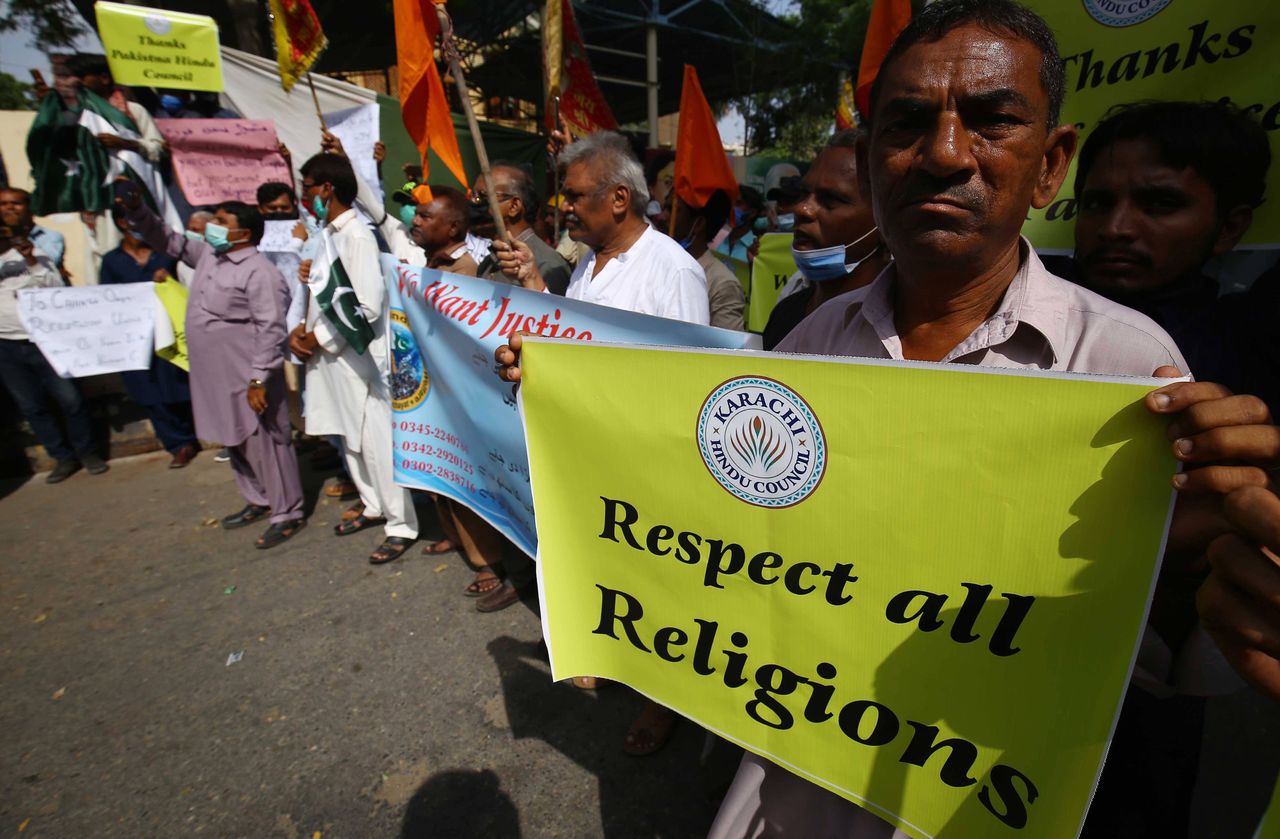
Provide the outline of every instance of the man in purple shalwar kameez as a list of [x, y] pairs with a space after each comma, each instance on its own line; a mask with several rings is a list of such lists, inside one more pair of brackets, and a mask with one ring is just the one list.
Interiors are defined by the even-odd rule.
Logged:
[[248, 504], [244, 509], [221, 520], [225, 529], [239, 528], [270, 514], [271, 525], [255, 544], [267, 549], [288, 539], [304, 526], [302, 492], [296, 458], [292, 445], [283, 374], [286, 319], [290, 293], [286, 279], [255, 247], [263, 232], [263, 221], [257, 209], [238, 201], [220, 204], [202, 239], [166, 228], [135, 192], [124, 201], [131, 227], [152, 247], [194, 268], [185, 323], [190, 365], [190, 391], [197, 432], [201, 439], [218, 441], [227, 447], [238, 488]]

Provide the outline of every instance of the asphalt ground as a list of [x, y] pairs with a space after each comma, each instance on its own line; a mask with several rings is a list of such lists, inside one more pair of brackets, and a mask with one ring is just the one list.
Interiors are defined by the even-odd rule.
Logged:
[[[472, 575], [458, 554], [425, 557], [416, 546], [404, 560], [373, 568], [366, 561], [382, 530], [340, 538], [331, 533], [344, 504], [315, 499], [327, 474], [306, 469], [311, 524], [290, 542], [265, 552], [252, 547], [260, 526], [225, 532], [215, 520], [242, 507], [227, 467], [205, 452], [186, 470], [169, 470], [163, 453], [113, 462], [111, 472], [47, 486], [40, 477], [0, 488], [0, 786], [0, 836], [45, 837], [499, 837], [679, 837], [704, 835], [715, 813], [698, 766], [703, 734], [685, 723], [662, 752], [640, 760], [622, 753], [622, 738], [642, 704], [637, 695], [617, 685], [594, 693], [551, 682], [534, 609], [525, 604], [484, 616], [462, 592]], [[420, 507], [426, 536], [440, 535], [430, 504]]]

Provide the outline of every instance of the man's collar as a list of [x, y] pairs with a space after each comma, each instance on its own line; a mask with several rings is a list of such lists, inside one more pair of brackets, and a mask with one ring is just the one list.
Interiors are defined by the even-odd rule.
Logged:
[[242, 263], [251, 256], [257, 253], [256, 246], [251, 246], [222, 254], [221, 256], [231, 262], [238, 264]]
[[346, 227], [357, 215], [354, 208], [349, 208], [330, 221], [328, 226], [335, 232], [339, 231]]

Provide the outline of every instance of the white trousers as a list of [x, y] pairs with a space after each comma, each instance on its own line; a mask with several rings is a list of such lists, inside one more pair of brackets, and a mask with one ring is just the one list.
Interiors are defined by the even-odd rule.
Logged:
[[350, 444], [344, 446], [345, 461], [350, 475], [358, 490], [365, 509], [364, 515], [371, 517], [385, 516], [387, 520], [385, 531], [387, 536], [414, 538], [418, 537], [418, 522], [410, 491], [394, 482], [394, 461], [391, 408], [389, 402], [371, 398], [365, 400], [362, 434], [357, 453]]

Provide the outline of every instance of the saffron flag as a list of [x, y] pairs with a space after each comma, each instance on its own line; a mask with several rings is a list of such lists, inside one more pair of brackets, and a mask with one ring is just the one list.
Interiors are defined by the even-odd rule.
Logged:
[[315, 11], [308, 0], [269, 0], [273, 32], [283, 89], [287, 92], [316, 62], [328, 44]]
[[324, 246], [328, 263], [328, 269], [324, 284], [316, 290], [316, 305], [344, 339], [359, 353], [363, 354], [375, 334], [365, 315], [331, 237], [327, 233], [324, 237]]
[[469, 184], [462, 161], [448, 103], [435, 61], [434, 46], [441, 33], [434, 5], [428, 0], [394, 0], [394, 7], [400, 102], [403, 122], [420, 153], [425, 181], [429, 170], [428, 151], [429, 147], [463, 185]]
[[911, 0], [874, 0], [873, 5], [860, 59], [855, 99], [857, 109], [864, 114], [868, 114], [870, 93], [882, 61], [898, 35], [911, 19]]
[[738, 196], [738, 185], [724, 150], [715, 120], [704, 94], [695, 67], [685, 64], [677, 140], [673, 190], [690, 207], [703, 208], [718, 189], [728, 193], [731, 204]]
[[554, 102], [559, 99], [559, 115], [573, 135], [585, 136], [600, 130], [616, 130], [618, 126], [599, 88], [591, 68], [572, 8], [571, 0], [547, 0], [543, 22], [543, 54], [548, 93], [547, 124], [550, 129], [556, 128]]

